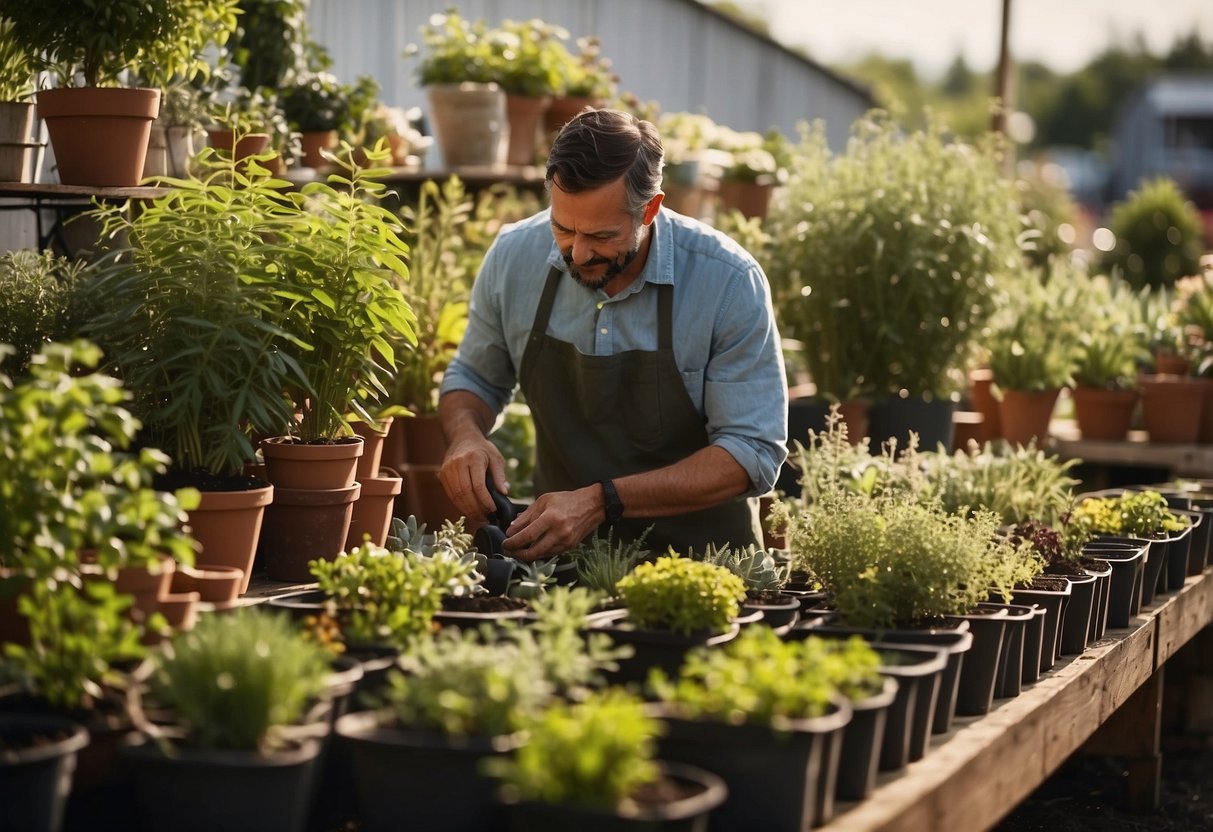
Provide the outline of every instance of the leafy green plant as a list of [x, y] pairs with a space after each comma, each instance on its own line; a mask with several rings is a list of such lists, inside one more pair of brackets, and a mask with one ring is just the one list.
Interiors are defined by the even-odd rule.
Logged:
[[471, 284], [483, 252], [471, 253], [465, 235], [473, 215], [473, 204], [458, 177], [453, 176], [440, 185], [431, 181], [422, 183], [416, 206], [405, 206], [402, 211], [405, 226], [404, 239], [409, 251], [408, 281], [402, 277], [394, 282], [395, 288], [404, 295], [416, 316], [415, 338], [405, 343], [398, 339], [394, 342], [402, 352], [392, 383], [391, 401], [409, 407], [418, 413], [436, 412], [438, 385], [442, 374], [453, 358], [466, 326]]
[[294, 209], [268, 171], [260, 164], [243, 165], [206, 148], [197, 159], [201, 179], [168, 180], [173, 190], [132, 213], [113, 205], [97, 209], [105, 237], [130, 242], [111, 251], [99, 266], [94, 288], [102, 308], [88, 330], [103, 343], [110, 359], [136, 397], [135, 406], [151, 440], [166, 450], [182, 471], [203, 469], [219, 475], [236, 476], [255, 454], [250, 434], [273, 435], [285, 433], [295, 411], [283, 390], [306, 387], [308, 380], [296, 357], [310, 350], [310, 344], [284, 329], [281, 294], [301, 291], [281, 269], [267, 233]]
[[79, 578], [62, 569], [59, 577], [50, 576], [34, 581], [18, 599], [17, 610], [29, 622], [30, 644], [7, 643], [3, 645], [5, 664], [26, 690], [59, 710], [95, 709], [106, 696], [106, 691], [122, 685], [123, 677], [117, 667], [143, 658], [147, 652], [140, 642], [140, 631], [125, 615], [132, 602], [131, 596], [118, 594], [112, 583], [96, 580], [81, 583]]
[[18, 0], [0, 1], [0, 17], [10, 20], [10, 36], [38, 57], [33, 66], [56, 73], [62, 85], [70, 85], [78, 72], [87, 86], [114, 85], [123, 71], [132, 68], [166, 79], [176, 74], [191, 77], [209, 68], [203, 52], [210, 43], [222, 44], [236, 25], [236, 0], [48, 0], [36, 4]]
[[568, 38], [568, 32], [562, 28], [535, 18], [523, 21], [504, 20], [498, 29], [490, 33], [490, 41], [494, 49], [495, 79], [507, 93], [532, 97], [544, 97], [560, 92], [564, 87], [562, 72], [568, 65], [568, 51], [563, 41]]
[[389, 688], [385, 695], [387, 711], [399, 726], [437, 732], [452, 736], [502, 736], [518, 730], [526, 716], [547, 704], [553, 695], [553, 689], [536, 655], [491, 631], [452, 628], [441, 630], [435, 638], [420, 640], [399, 661], [404, 672], [389, 673]]
[[1136, 386], [1136, 374], [1139, 367], [1148, 365], [1150, 358], [1139, 299], [1126, 282], [1099, 277], [1091, 278], [1078, 274], [1076, 278], [1080, 287], [1077, 305], [1078, 318], [1075, 322], [1080, 330], [1073, 374], [1076, 385], [1100, 389], [1131, 389]]
[[835, 687], [823, 663], [824, 652], [806, 641], [783, 641], [768, 627], [747, 627], [737, 638], [718, 648], [694, 648], [688, 652], [677, 679], [671, 681], [660, 668], [652, 671], [648, 685], [658, 700], [671, 706], [675, 714], [683, 718], [759, 725], [779, 729], [788, 728], [790, 721], [821, 716], [829, 709]]
[[884, 688], [884, 678], [880, 671], [881, 661], [879, 654], [861, 637], [856, 635], [844, 640], [812, 637], [804, 639], [802, 648], [810, 665], [818, 668], [840, 694], [853, 701], [858, 701], [877, 694]]
[[507, 627], [505, 636], [525, 652], [533, 651], [556, 695], [569, 700], [585, 698], [591, 690], [603, 687], [605, 683], [604, 671], [618, 669], [617, 660], [631, 655], [631, 646], [616, 646], [607, 634], [586, 629], [587, 616], [600, 605], [602, 595], [584, 588], [558, 586], [535, 598], [530, 606], [535, 621], [528, 627]]
[[576, 39], [578, 51], [576, 55], [570, 53], [561, 73], [562, 86], [557, 92], [562, 95], [572, 97], [583, 97], [593, 101], [605, 102], [611, 100], [616, 94], [619, 77], [613, 70], [612, 61], [601, 54], [601, 41], [595, 36], [585, 36]]
[[579, 585], [601, 593], [610, 599], [618, 596], [617, 586], [620, 580], [630, 573], [638, 564], [650, 557], [651, 552], [644, 548], [647, 532], [631, 542], [614, 540], [613, 528], [604, 536], [595, 535], [572, 549], [565, 555], [576, 563]]
[[916, 495], [901, 492], [875, 498], [843, 490], [824, 491], [817, 500], [802, 511], [791, 514], [786, 531], [794, 566], [815, 574], [829, 592], [841, 616], [851, 625], [887, 628], [971, 610], [992, 591], [1008, 597], [1013, 586], [1040, 572], [1041, 561], [1025, 546], [1015, 547], [997, 534], [1002, 519], [985, 508], [966, 516], [948, 513], [936, 502], [920, 502]]
[[1077, 300], [1077, 293], [1069, 276], [1054, 263], [1044, 275], [1027, 274], [1007, 284], [1004, 301], [985, 332], [981, 343], [998, 390], [1037, 391], [1054, 390], [1071, 385], [1080, 331], [1075, 325], [1070, 312]]
[[1170, 511], [1164, 497], [1156, 491], [1145, 490], [1138, 492], [1126, 492], [1117, 497], [1087, 498], [1078, 503], [1071, 514], [1071, 523], [1094, 534], [1152, 538], [1157, 538], [1184, 531], [1189, 525], [1187, 518]]
[[167, 457], [152, 448], [129, 451], [140, 425], [127, 408], [129, 397], [116, 379], [93, 371], [100, 359], [100, 349], [84, 341], [69, 345], [48, 343], [31, 360], [29, 377], [15, 382], [0, 374], [0, 504], [0, 564], [37, 578], [76, 572], [80, 550], [95, 549], [98, 564], [107, 571], [121, 566], [155, 564], [166, 554], [186, 563], [193, 563], [193, 541], [181, 530], [187, 510], [196, 506], [197, 492], [186, 488], [172, 495], [152, 490], [152, 477], [166, 468]]
[[368, 76], [362, 76], [358, 82], [358, 87], [341, 83], [333, 73], [322, 71], [312, 71], [290, 76], [281, 94], [281, 103], [285, 116], [294, 129], [305, 132], [335, 130], [349, 132], [362, 117], [362, 113], [354, 114], [356, 96], [374, 95], [378, 90], [378, 85]]
[[667, 630], [688, 635], [696, 631], [722, 632], [737, 614], [745, 594], [745, 583], [726, 569], [675, 555], [666, 555], [650, 563], [642, 563], [616, 584], [618, 596], [628, 611], [629, 619], [636, 627]]
[[405, 647], [432, 630], [432, 618], [440, 609], [452, 577], [449, 560], [442, 558], [405, 557], [369, 542], [330, 561], [320, 559], [309, 562], [309, 568], [325, 598], [326, 613], [339, 623], [345, 642], [355, 644], [383, 644]]
[[1176, 283], [1173, 307], [1176, 322], [1183, 330], [1197, 360], [1196, 370], [1199, 375], [1208, 376], [1213, 369], [1213, 268], [1206, 267], [1201, 274], [1181, 279]]
[[442, 84], [457, 84], [462, 82], [487, 83], [496, 81], [497, 61], [490, 39], [487, 23], [482, 19], [474, 21], [465, 20], [453, 7], [444, 13], [432, 15], [427, 24], [421, 27], [422, 45], [411, 44], [405, 51], [406, 58], [420, 53], [424, 55], [416, 66], [417, 79], [420, 87]]
[[811, 347], [805, 356], [820, 395], [843, 401], [860, 393], [946, 396], [955, 391], [954, 369], [963, 366], [995, 304], [998, 279], [1019, 264], [1018, 234], [1022, 231], [1012, 188], [999, 172], [1001, 149], [989, 140], [974, 147], [947, 140], [943, 127], [934, 123], [908, 136], [890, 117], [876, 113], [858, 122], [844, 154], [831, 154], [821, 128], [806, 134], [794, 152], [784, 195], [768, 215], [767, 228], [772, 237], [766, 269], [782, 331]]
[[1015, 525], [1034, 519], [1055, 527], [1071, 508], [1074, 488], [1080, 482], [1070, 475], [1079, 460], [1063, 460], [1031, 443], [1026, 446], [987, 443], [949, 454], [941, 452], [920, 455], [919, 462], [926, 472], [926, 486], [922, 492], [939, 501], [947, 512], [982, 509], [995, 512], [1003, 525]]
[[1135, 287], [1169, 287], [1178, 279], [1199, 272], [1199, 260], [1204, 244], [1202, 227], [1198, 213], [1173, 180], [1162, 177], [1147, 182], [1112, 209], [1109, 226], [1116, 239], [1115, 247], [1105, 256], [1102, 266], [1121, 275]]
[[35, 57], [24, 43], [11, 34], [12, 24], [0, 15], [0, 102], [15, 102], [30, 97], [35, 89], [35, 75], [32, 68]]
[[180, 633], [163, 649], [150, 684], [156, 700], [171, 709], [189, 745], [206, 748], [264, 750], [276, 744], [276, 731], [301, 719], [309, 703], [323, 691], [330, 670], [327, 655], [319, 648], [299, 636], [286, 617], [250, 607], [228, 614], [203, 617], [192, 631]]
[[79, 333], [85, 316], [83, 293], [76, 290], [85, 281], [84, 264], [56, 256], [52, 252], [12, 251], [0, 255], [0, 294], [5, 300], [0, 312], [0, 343], [8, 343], [15, 350], [0, 363], [0, 370], [13, 377], [25, 375], [30, 359], [44, 343], [72, 337]]
[[1018, 179], [1015, 183], [1021, 212], [1027, 219], [1028, 230], [1024, 243], [1024, 254], [1028, 263], [1035, 267], [1043, 267], [1055, 260], [1067, 257], [1074, 251], [1074, 243], [1080, 215], [1078, 207], [1065, 188], [1036, 175]]
[[[271, 252], [288, 287], [276, 292], [284, 304], [280, 322], [296, 341], [311, 347], [298, 361], [309, 383], [293, 401], [302, 418], [291, 422], [291, 435], [301, 441], [332, 440], [347, 426], [346, 414], [352, 410], [362, 420], [373, 420], [364, 404], [386, 397], [385, 381], [396, 362], [392, 338], [414, 342], [416, 317], [397, 285], [407, 278], [407, 247], [400, 237], [401, 228], [392, 213], [377, 202], [386, 187], [376, 179], [382, 169], [364, 168], [335, 157], [336, 172], [325, 182], [312, 182], [284, 196], [292, 210], [285, 211], [265, 230]], [[373, 164], [383, 161], [386, 152], [369, 152]]]
[[629, 798], [638, 787], [654, 781], [659, 773], [653, 761], [661, 723], [647, 714], [642, 700], [618, 688], [592, 695], [580, 703], [555, 703], [522, 723], [528, 738], [511, 756], [490, 761], [490, 772], [502, 779], [502, 793], [510, 799], [628, 811]]

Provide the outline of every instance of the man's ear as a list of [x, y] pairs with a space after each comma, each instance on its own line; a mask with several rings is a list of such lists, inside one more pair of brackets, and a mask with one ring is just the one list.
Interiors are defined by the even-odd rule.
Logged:
[[656, 216], [664, 199], [664, 192], [657, 192], [645, 206], [643, 217], [643, 224], [648, 225], [652, 223]]

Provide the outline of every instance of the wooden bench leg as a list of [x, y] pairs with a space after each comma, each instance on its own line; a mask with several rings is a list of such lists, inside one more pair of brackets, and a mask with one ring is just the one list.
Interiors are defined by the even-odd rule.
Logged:
[[1165, 665], [1157, 670], [1104, 724], [1084, 745], [1083, 753], [1127, 758], [1128, 774], [1127, 803], [1132, 810], [1145, 812], [1154, 811], [1159, 807], [1161, 782], [1161, 720]]

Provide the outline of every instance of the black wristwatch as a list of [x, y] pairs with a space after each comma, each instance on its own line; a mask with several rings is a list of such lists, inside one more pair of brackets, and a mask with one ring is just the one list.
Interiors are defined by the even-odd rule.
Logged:
[[613, 482], [610, 480], [604, 480], [600, 482], [604, 495], [604, 503], [606, 522], [613, 524], [622, 518], [624, 511], [624, 507], [619, 497]]

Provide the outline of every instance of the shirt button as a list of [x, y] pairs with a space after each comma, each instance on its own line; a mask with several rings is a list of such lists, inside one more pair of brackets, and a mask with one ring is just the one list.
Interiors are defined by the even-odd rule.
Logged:
[[602, 302], [598, 302], [600, 303], [597, 303], [597, 309], [599, 310], [603, 309], [604, 305], [606, 305]]
[[600, 333], [604, 335], [608, 334], [608, 329], [604, 327], [600, 329]]

